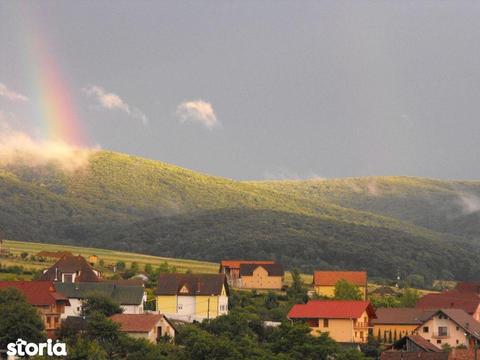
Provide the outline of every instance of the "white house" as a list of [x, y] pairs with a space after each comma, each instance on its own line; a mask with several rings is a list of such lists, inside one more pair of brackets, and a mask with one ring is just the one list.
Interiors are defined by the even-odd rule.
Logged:
[[117, 282], [113, 281], [107, 281], [103, 282], [55, 283], [56, 290], [64, 295], [69, 299], [70, 305], [65, 308], [65, 312], [62, 316], [63, 319], [69, 316], [80, 316], [82, 311], [82, 305], [85, 298], [91, 294], [99, 294], [107, 296], [120, 305], [124, 311], [124, 314], [144, 314], [144, 304], [146, 301], [146, 293], [144, 287], [137, 281], [121, 281]]

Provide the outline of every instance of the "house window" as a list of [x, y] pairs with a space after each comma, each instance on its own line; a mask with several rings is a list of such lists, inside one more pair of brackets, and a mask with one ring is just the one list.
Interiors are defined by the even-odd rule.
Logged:
[[72, 283], [73, 281], [73, 275], [71, 274], [63, 274], [65, 284], [66, 283]]
[[457, 332], [459, 330], [459, 326], [457, 326], [456, 328]]
[[182, 310], [183, 306], [182, 304], [178, 304], [178, 310]]
[[357, 337], [357, 332], [355, 332], [355, 337]]
[[457, 344], [459, 344], [459, 340], [457, 338], [456, 343]]
[[429, 332], [429, 328], [430, 327], [427, 326], [423, 327], [423, 331], [424, 333], [428, 333]]
[[437, 341], [437, 344], [441, 344], [442, 342], [439, 338]]
[[323, 319], [323, 326], [324, 328], [328, 328], [329, 326], [329, 319]]
[[438, 327], [438, 335], [441, 336], [447, 336], [447, 327], [441, 326], [443, 327]]
[[364, 334], [363, 331], [360, 331], [360, 337], [363, 341], [364, 338]]

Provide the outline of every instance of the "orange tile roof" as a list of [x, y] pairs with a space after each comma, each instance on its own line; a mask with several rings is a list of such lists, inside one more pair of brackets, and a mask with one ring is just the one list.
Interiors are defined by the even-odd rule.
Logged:
[[164, 316], [160, 314], [116, 314], [111, 317], [111, 320], [119, 324], [121, 331], [126, 332], [130, 332], [141, 333], [150, 332], [158, 323]]
[[355, 285], [360, 286], [365, 286], [367, 282], [367, 272], [363, 271], [314, 271], [314, 285], [319, 286], [333, 286], [340, 280], [345, 280]]
[[222, 260], [221, 263], [221, 267], [223, 267], [234, 268], [239, 269], [241, 264], [274, 264], [275, 262], [276, 261], [267, 260], [263, 261], [249, 260]]
[[287, 317], [291, 319], [326, 318], [333, 319], [358, 319], [366, 310], [371, 319], [376, 317], [374, 309], [369, 301], [341, 300], [311, 300], [304, 304], [297, 304], [292, 307]]

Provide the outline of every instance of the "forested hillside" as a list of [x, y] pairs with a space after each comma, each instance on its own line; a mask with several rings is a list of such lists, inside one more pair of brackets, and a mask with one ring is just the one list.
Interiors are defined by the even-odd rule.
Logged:
[[454, 182], [398, 177], [327, 180], [257, 182], [239, 182], [198, 173], [168, 164], [112, 152], [99, 151], [91, 154], [88, 164], [74, 170], [64, 170], [54, 164], [32, 167], [20, 162], [3, 166], [0, 172], [0, 227], [7, 238], [22, 240], [96, 246], [168, 256], [216, 261], [222, 258], [277, 258], [289, 267], [296, 266], [306, 270], [317, 268], [367, 268], [373, 276], [392, 277], [400, 272], [406, 275], [418, 273], [430, 278], [474, 278], [480, 269], [477, 259], [480, 254], [479, 238], [480, 182]]

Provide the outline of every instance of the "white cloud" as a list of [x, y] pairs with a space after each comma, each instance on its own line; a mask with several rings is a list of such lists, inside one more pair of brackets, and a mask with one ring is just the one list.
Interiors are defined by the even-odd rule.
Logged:
[[211, 103], [201, 100], [196, 100], [194, 101], [186, 101], [181, 103], [177, 108], [176, 114], [181, 122], [196, 122], [201, 124], [210, 129], [211, 129], [220, 125]]
[[1, 83], [0, 84], [0, 97], [3, 97], [11, 101], [17, 101], [24, 102], [28, 101], [28, 98], [24, 95], [13, 91], [8, 88], [5, 84]]
[[99, 86], [95, 85], [91, 85], [81, 90], [88, 96], [93, 98], [104, 108], [111, 110], [118, 110], [122, 111], [131, 117], [137, 119], [141, 120], [144, 125], [147, 125], [148, 119], [144, 113], [140, 110], [138, 108], [132, 107], [116, 94], [108, 92], [103, 88]]
[[23, 132], [13, 130], [4, 124], [0, 125], [1, 132], [0, 135], [0, 166], [18, 165], [19, 164], [34, 168], [49, 165], [54, 165], [68, 172], [79, 170], [86, 167], [89, 162], [90, 156], [96, 152], [99, 148], [79, 148], [58, 140], [38, 140], [34, 139], [29, 135]]

